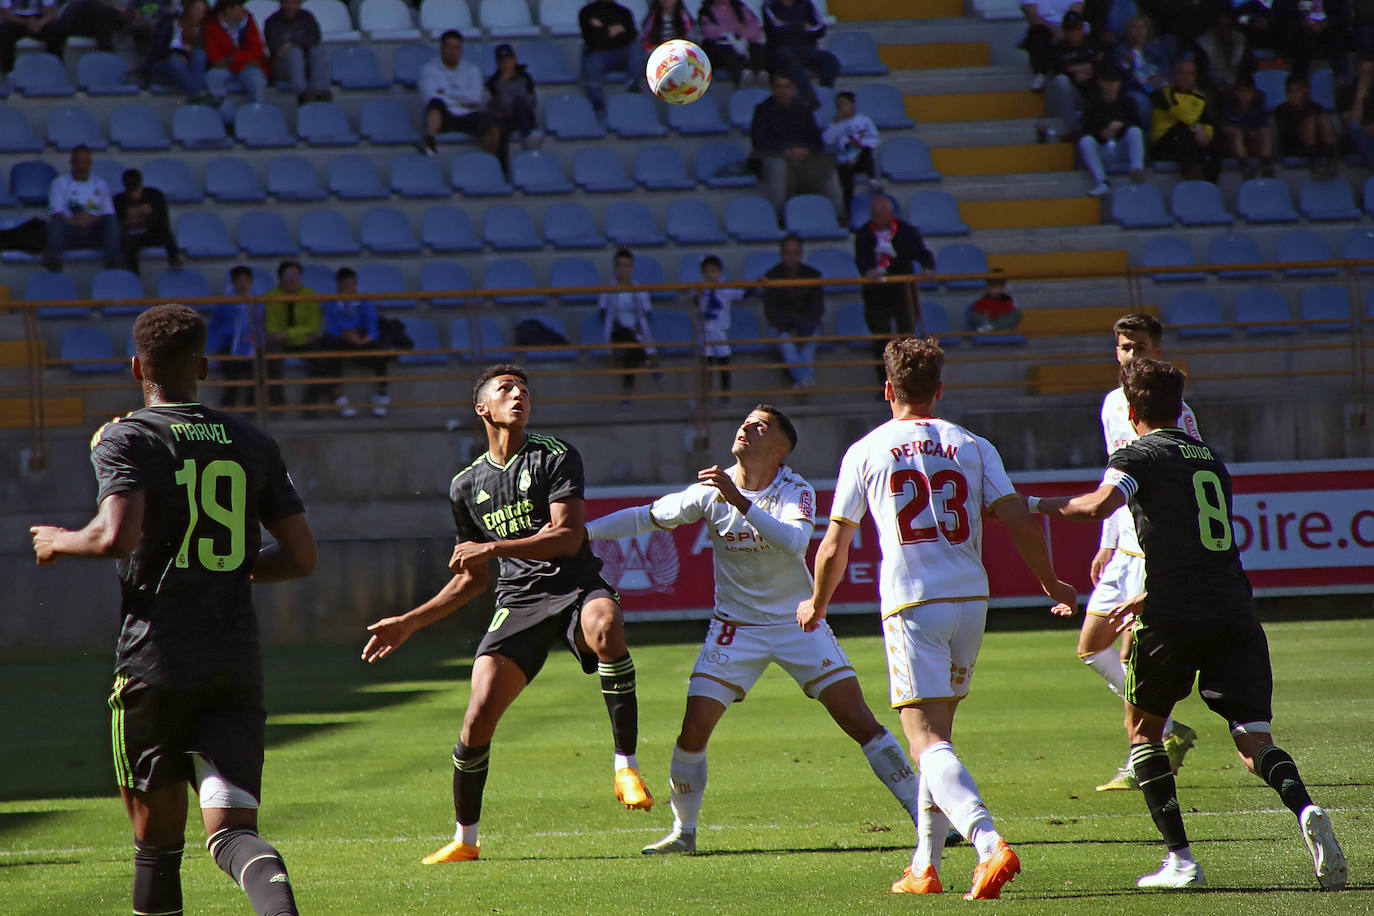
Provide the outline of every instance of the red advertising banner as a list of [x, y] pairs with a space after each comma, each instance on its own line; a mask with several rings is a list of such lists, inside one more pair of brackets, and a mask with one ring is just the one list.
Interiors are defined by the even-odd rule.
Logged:
[[[1252, 583], [1258, 595], [1337, 594], [1374, 591], [1374, 460], [1343, 460], [1311, 462], [1233, 464], [1233, 535]], [[605, 563], [604, 577], [620, 592], [628, 619], [698, 619], [711, 615], [714, 583], [709, 535], [700, 523], [669, 531], [654, 531], [618, 541], [593, 542], [593, 548]], [[992, 521], [984, 526], [983, 552], [993, 606], [1038, 607], [1047, 603], [1036, 581], [1018, 556], [1004, 526]], [[877, 613], [879, 544], [869, 516], [865, 518], [852, 544], [848, 569], [831, 609], [837, 613]], [[1098, 526], [1045, 520], [1055, 569], [1086, 598], [1091, 587], [1087, 570], [1100, 538]], [[1072, 495], [1096, 488], [1101, 476], [1082, 470], [1011, 475], [1021, 493], [1040, 496]], [[626, 507], [645, 504], [675, 488], [668, 486], [588, 489], [588, 519]], [[834, 481], [816, 481], [819, 524], [807, 560], [813, 559], [815, 544], [824, 533]]]

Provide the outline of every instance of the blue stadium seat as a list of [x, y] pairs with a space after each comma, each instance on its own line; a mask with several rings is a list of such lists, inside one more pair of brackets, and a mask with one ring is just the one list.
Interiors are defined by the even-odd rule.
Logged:
[[183, 104], [176, 107], [173, 113], [172, 130], [173, 140], [185, 149], [218, 149], [230, 146], [231, 142], [225, 132], [223, 119], [219, 112], [205, 105], [193, 104]]
[[517, 57], [527, 68], [529, 74], [538, 85], [543, 86], [553, 84], [577, 82], [577, 75], [568, 65], [564, 51], [559, 44], [551, 41], [538, 39], [522, 42], [516, 47]]
[[[383, 74], [375, 54], [365, 45], [360, 43], [333, 49], [331, 56], [331, 80], [345, 90], [357, 90], [386, 89], [390, 83]], [[427, 49], [433, 54], [435, 49]]]
[[817, 86], [812, 87], [816, 97], [816, 106], [813, 110], [813, 117], [817, 125], [823, 130], [834, 122], [835, 116], [835, 104], [836, 90], [831, 87]]
[[310, 254], [318, 256], [336, 256], [355, 255], [361, 253], [361, 247], [343, 215], [334, 210], [319, 209], [306, 212], [300, 219], [299, 232], [302, 247]]
[[418, 138], [418, 134], [413, 126], [409, 112], [402, 103], [389, 99], [377, 99], [366, 102], [363, 106], [360, 117], [360, 132], [369, 143], [377, 145], [413, 144]]
[[275, 156], [268, 162], [266, 182], [268, 195], [282, 201], [322, 201], [328, 196], [321, 182], [318, 172], [306, 157], [293, 154]]
[[849, 235], [837, 220], [834, 206], [828, 198], [812, 194], [801, 194], [793, 197], [786, 202], [784, 216], [784, 226], [790, 232], [795, 233], [805, 239], [837, 239]]
[[[568, 287], [595, 286], [601, 283], [598, 270], [591, 260], [583, 257], [563, 257], [554, 261], [550, 268], [549, 287]], [[586, 304], [595, 303], [598, 299], [598, 293], [570, 293], [557, 296], [564, 304]]]
[[377, 169], [371, 160], [362, 154], [353, 153], [340, 155], [331, 159], [328, 166], [328, 187], [331, 192], [342, 200], [358, 200], [385, 199], [388, 195]]
[[448, 206], [429, 207], [422, 215], [421, 226], [421, 241], [434, 252], [474, 252], [482, 250], [482, 243], [477, 237], [470, 217], [460, 208]]
[[361, 295], [368, 296], [376, 308], [412, 308], [417, 304], [413, 298], [370, 298], [382, 294], [401, 293], [407, 291], [407, 285], [399, 268], [389, 263], [383, 263], [373, 260], [364, 260], [356, 266], [358, 276], [358, 290]]
[[[531, 268], [524, 260], [512, 258], [497, 258], [489, 261], [486, 265], [483, 288], [492, 292], [509, 289], [531, 289], [539, 286]], [[497, 303], [509, 305], [530, 304], [543, 304], [546, 297], [540, 294], [527, 293], [511, 295], [495, 295], [494, 299]]]
[[507, 204], [492, 205], [483, 215], [482, 224], [482, 233], [484, 241], [497, 251], [535, 250], [543, 247], [542, 239], [536, 234], [533, 222], [529, 214], [519, 206]]
[[[1155, 235], [1147, 239], [1141, 250], [1139, 266], [1146, 267], [1178, 267], [1195, 265], [1197, 262], [1190, 245], [1185, 239], [1172, 235]], [[1153, 274], [1152, 279], [1156, 282], [1199, 282], [1205, 280], [1206, 274], [1189, 272], [1190, 273], [1165, 273]]]
[[[935, 336], [942, 347], [948, 349], [959, 345], [963, 338], [951, 336], [953, 330], [948, 314], [942, 305], [924, 300], [921, 304], [921, 314], [919, 322], [919, 333]], [[1013, 343], [1025, 343], [1025, 338], [1021, 335], [1008, 335], [1001, 339]]]
[[357, 144], [359, 138], [349, 127], [347, 116], [342, 107], [333, 102], [310, 102], [300, 107], [297, 112], [297, 136], [311, 146], [352, 146]]
[[67, 79], [64, 65], [60, 59], [47, 53], [29, 53], [20, 56], [16, 59], [10, 79], [14, 89], [27, 97], [66, 97], [74, 95], [76, 90]]
[[424, 318], [412, 316], [402, 316], [401, 320], [405, 328], [406, 334], [413, 343], [413, 351], [398, 356], [398, 364], [403, 365], [442, 365], [450, 360], [449, 354], [440, 352], [425, 352], [445, 349], [440, 341], [436, 327], [432, 322]]
[[1299, 215], [1293, 207], [1287, 186], [1279, 179], [1255, 178], [1243, 182], [1238, 191], [1237, 208], [1240, 215], [1250, 223], [1285, 223], [1298, 221]]
[[478, 21], [490, 36], [500, 39], [517, 38], [529, 38], [539, 35], [540, 28], [532, 22], [529, 8], [525, 2], [511, 3], [507, 0], [482, 0], [478, 5]]
[[375, 254], [403, 254], [418, 253], [421, 249], [421, 244], [416, 238], [405, 215], [397, 208], [379, 207], [365, 211], [361, 217], [359, 235], [364, 248]]
[[218, 202], [259, 202], [266, 199], [266, 195], [248, 162], [237, 156], [227, 155], [214, 158], [207, 163], [205, 175], [206, 180], [205, 187], [206, 193]]
[[[1374, 229], [1368, 229], [1357, 228], [1349, 231], [1342, 241], [1341, 258], [1374, 261]], [[1374, 265], [1368, 265], [1358, 268], [1358, 272], [1363, 274], [1374, 273]]]
[[226, 227], [217, 215], [207, 210], [197, 210], [183, 214], [177, 221], [176, 236], [180, 245], [191, 258], [229, 258], [238, 255], [238, 248], [230, 239]]
[[939, 181], [942, 175], [934, 166], [928, 145], [922, 139], [912, 136], [897, 136], [890, 139], [885, 137], [879, 151], [879, 158], [881, 162], [881, 172], [891, 180], [899, 182], [924, 182]]
[[924, 236], [956, 236], [969, 234], [970, 228], [963, 222], [957, 202], [951, 194], [943, 191], [928, 190], [916, 192], [911, 198], [907, 210], [909, 222], [917, 227]]
[[524, 150], [514, 157], [511, 167], [511, 175], [512, 183], [525, 194], [570, 194], [573, 190], [564, 173], [561, 163], [556, 154], [534, 150]]
[[506, 196], [513, 193], [514, 188], [507, 182], [499, 160], [492, 154], [480, 151], [463, 151], [456, 154], [451, 164], [451, 177], [453, 186], [466, 196]]
[[[590, 312], [583, 315], [578, 327], [578, 343], [584, 346], [606, 342], [604, 320], [599, 312]], [[609, 350], [604, 348], [585, 349], [580, 352], [585, 356], [595, 359], [603, 359], [609, 354]]]
[[540, 0], [538, 7], [538, 20], [550, 34], [559, 37], [571, 37], [580, 35], [579, 14], [582, 4], [581, 0]]
[[237, 233], [239, 247], [252, 256], [294, 256], [299, 253], [299, 247], [281, 215], [274, 211], [249, 211], [239, 219]]
[[234, 113], [234, 130], [236, 138], [249, 148], [278, 148], [295, 146], [296, 140], [289, 132], [285, 116], [282, 110], [276, 106], [268, 103], [254, 103], [239, 106]]
[[1309, 73], [1311, 99], [1322, 106], [1328, 112], [1333, 112], [1337, 108], [1335, 94], [1334, 76], [1330, 67], [1313, 70]]
[[[728, 333], [729, 339], [740, 341], [757, 340], [764, 337], [758, 318], [751, 309], [737, 302], [731, 309], [731, 321]], [[731, 343], [732, 352], [744, 355], [757, 355], [767, 353], [771, 346], [764, 343]]]
[[331, 268], [320, 264], [308, 263], [303, 266], [301, 271], [302, 286], [318, 293], [335, 291], [337, 287], [336, 274]]
[[32, 205], [47, 205], [49, 198], [49, 192], [52, 181], [57, 177], [56, 169], [46, 162], [39, 160], [26, 160], [15, 163], [10, 169], [9, 182], [9, 191], [21, 204]]
[[[483, 315], [477, 320], [479, 339], [476, 355], [487, 362], [508, 361], [514, 358], [514, 353], [508, 349], [507, 336], [499, 322], [493, 316]], [[473, 350], [469, 341], [470, 326], [466, 319], [456, 319], [451, 326], [451, 339], [453, 348], [458, 349], [461, 344], [464, 349]], [[460, 353], [459, 359], [467, 358]]]
[[748, 152], [735, 144], [721, 141], [704, 144], [696, 150], [694, 164], [697, 181], [711, 188], [753, 188], [757, 183], [757, 177], [747, 166]]
[[666, 244], [667, 240], [657, 228], [651, 213], [646, 205], [636, 200], [616, 200], [608, 204], [605, 213], [605, 233], [617, 245], [634, 247], [657, 246]]
[[1125, 184], [1111, 188], [1111, 219], [1126, 228], [1156, 228], [1171, 227], [1175, 221], [1167, 211], [1162, 194], [1156, 187], [1146, 184]]
[[727, 203], [726, 212], [726, 231], [739, 242], [772, 242], [780, 240], [785, 235], [778, 225], [776, 211], [770, 202], [758, 196], [743, 196], [731, 198]]
[[[43, 269], [27, 274], [24, 287], [24, 299], [30, 302], [53, 301], [70, 301], [80, 299], [74, 281], [64, 273], [50, 272]], [[89, 312], [82, 309], [53, 306], [54, 307], [40, 307], [37, 311], [39, 318], [86, 318]]]
[[[667, 282], [663, 268], [658, 259], [652, 256], [640, 253], [636, 253], [632, 278], [632, 282], [639, 285], [648, 284], [661, 284]], [[651, 299], [658, 300], [671, 300], [676, 298], [678, 293], [670, 291], [659, 290], [650, 292]]]
[[[470, 290], [473, 285], [467, 270], [457, 262], [428, 260], [421, 267], [419, 278], [419, 287], [421, 291], [430, 292]], [[463, 307], [468, 300], [452, 297], [436, 297], [428, 300], [431, 307]]]
[[[984, 252], [977, 246], [965, 243], [956, 243], [943, 246], [936, 254], [935, 261], [937, 274], [974, 273], [987, 273], [990, 269]], [[948, 290], [982, 289], [986, 285], [984, 280], [957, 280], [944, 283]]]
[[1285, 83], [1289, 74], [1288, 70], [1272, 69], [1255, 70], [1254, 77], [1256, 88], [1263, 92], [1270, 112], [1285, 100], [1286, 96]]
[[855, 92], [857, 110], [867, 115], [879, 129], [908, 129], [914, 126], [914, 122], [906, 113], [904, 100], [900, 92], [890, 85], [869, 83], [860, 85]]
[[[1333, 256], [1325, 241], [1312, 230], [1288, 230], [1279, 237], [1276, 247], [1276, 260], [1284, 263], [1293, 262], [1333, 260]], [[1284, 274], [1289, 277], [1311, 277], [1332, 276], [1339, 273], [1339, 269], [1334, 267], [1322, 268], [1286, 268]]]
[[745, 255], [740, 274], [741, 279], [747, 281], [759, 280], [766, 272], [780, 262], [780, 257], [776, 251], [751, 251]]
[[3, 105], [0, 109], [0, 153], [40, 152], [46, 144], [34, 132], [30, 121], [22, 111]]
[[[819, 248], [808, 252], [805, 257], [805, 263], [820, 271], [824, 279], [852, 279], [858, 277], [858, 271], [851, 251], [834, 248]], [[851, 299], [859, 295], [859, 286], [849, 286], [827, 287], [827, 294]]]
[[885, 76], [890, 72], [888, 66], [881, 61], [877, 45], [872, 35], [866, 31], [833, 32], [829, 37], [828, 50], [840, 60], [842, 75]]
[[95, 117], [84, 108], [62, 106], [49, 109], [46, 119], [46, 131], [47, 141], [61, 151], [68, 151], [79, 145], [85, 145], [96, 151], [104, 150], [108, 146], [107, 142], [101, 135]]
[[354, 28], [349, 9], [341, 0], [305, 0], [302, 7], [312, 14], [318, 22], [323, 42], [327, 44], [334, 43], [355, 43], [361, 41], [362, 34]]
[[1365, 180], [1363, 188], [1362, 197], [1363, 208], [1365, 212], [1374, 215], [1374, 174]]
[[171, 143], [156, 112], [144, 105], [124, 105], [112, 111], [110, 121], [110, 139], [122, 149], [128, 151], [138, 150], [143, 151], [166, 150], [170, 148]]
[[[182, 268], [162, 271], [158, 276], [156, 282], [156, 294], [158, 298], [174, 302], [180, 302], [212, 295], [204, 274], [195, 268]], [[198, 308], [212, 308], [212, 306], [198, 306]]]
[[402, 41], [417, 40], [422, 37], [420, 30], [415, 27], [414, 15], [410, 7], [400, 0], [364, 0], [355, 10], [358, 20], [359, 29], [372, 41]]
[[1235, 302], [1237, 322], [1248, 336], [1279, 335], [1291, 335], [1297, 332], [1297, 326], [1271, 323], [1291, 321], [1292, 317], [1288, 304], [1280, 293], [1269, 287], [1253, 286], [1242, 290]]
[[666, 356], [690, 356], [695, 350], [696, 336], [691, 316], [685, 311], [669, 308], [651, 310], [649, 317], [650, 329], [659, 352]]
[[[139, 276], [125, 269], [106, 269], [98, 272], [93, 279], [91, 295], [92, 299], [117, 302], [125, 300], [140, 299], [146, 296]], [[125, 306], [116, 305], [103, 308], [104, 314], [111, 316], [137, 315], [147, 307], [139, 305]]]
[[690, 190], [696, 187], [696, 180], [687, 174], [685, 163], [681, 155], [674, 147], [658, 144], [643, 147], [635, 154], [634, 171], [635, 180], [647, 190]]
[[1349, 333], [1352, 329], [1352, 311], [1350, 298], [1345, 287], [1336, 285], [1320, 285], [1302, 290], [1299, 302], [1299, 317], [1307, 330], [1325, 333]]
[[[1257, 244], [1252, 237], [1236, 232], [1226, 232], [1217, 236], [1209, 243], [1207, 251], [1207, 262], [1212, 265], [1259, 263], [1264, 261]], [[1260, 279], [1269, 277], [1269, 270], [1233, 270], [1220, 272], [1218, 276], [1223, 279]]]
[[736, 129], [748, 132], [751, 126], [756, 106], [769, 96], [769, 90], [761, 88], [744, 88], [734, 90], [730, 96], [728, 105], [730, 125]]
[[[846, 337], [862, 337], [871, 333], [863, 316], [863, 306], [856, 301], [842, 305], [834, 311], [834, 335]], [[869, 351], [873, 345], [868, 339], [848, 340], [843, 344], [851, 350]]]
[[454, 319], [450, 324], [450, 350], [454, 351], [453, 357], [460, 361], [471, 361], [476, 354], [472, 343], [473, 325], [478, 319], [476, 313]]
[[1170, 208], [1174, 216], [1185, 226], [1231, 225], [1235, 218], [1226, 210], [1217, 186], [1209, 182], [1197, 180], [1182, 180], [1171, 189]]
[[403, 153], [391, 158], [389, 165], [390, 188], [392, 192], [407, 198], [452, 197], [452, 189], [446, 181], [437, 158], [417, 153]]
[[196, 183], [189, 169], [183, 160], [178, 158], [157, 158], [144, 161], [142, 168], [146, 185], [162, 190], [169, 203], [201, 203], [204, 198], [202, 190]]
[[544, 239], [556, 248], [567, 249], [600, 248], [606, 246], [606, 237], [597, 231], [593, 216], [582, 204], [570, 201], [550, 203], [544, 213]]
[[126, 167], [122, 161], [108, 156], [101, 156], [93, 160], [92, 167], [92, 175], [105, 181], [112, 193], [119, 193], [123, 188], [122, 176]]
[[678, 245], [714, 244], [726, 242], [726, 235], [719, 227], [713, 210], [707, 202], [699, 198], [688, 198], [670, 201], [667, 205], [665, 213], [665, 232]]
[[[849, 217], [849, 229], [856, 231], [871, 220], [871, 205], [875, 195], [867, 193], [855, 194], [851, 202]], [[888, 194], [884, 193], [883, 195], [891, 202], [895, 216], [899, 219], [903, 219], [900, 203]]]
[[1169, 327], [1183, 339], [1218, 338], [1231, 336], [1231, 329], [1219, 327], [1209, 328], [1185, 327], [1189, 325], [1219, 324], [1224, 321], [1220, 307], [1215, 297], [1208, 292], [1197, 290], [1187, 290], [1175, 294], [1169, 302], [1165, 312], [1165, 319]]
[[423, 44], [406, 44], [396, 49], [393, 58], [393, 73], [395, 82], [408, 89], [413, 89], [417, 86], [419, 72], [428, 61], [438, 56], [437, 44], [432, 43]]
[[623, 139], [665, 136], [667, 129], [659, 120], [656, 104], [647, 94], [633, 93], [623, 93], [611, 96], [607, 99], [606, 122], [609, 129]]
[[[555, 349], [545, 349], [543, 344], [539, 349], [523, 350], [523, 357], [532, 362], [569, 361], [577, 359], [577, 350], [561, 348]], [[520, 319], [517, 328], [526, 321], [535, 320], [548, 331], [560, 336], [565, 340], [571, 341], [571, 337], [562, 318], [556, 315], [544, 314], [536, 314]]]
[[544, 101], [545, 117], [545, 127], [550, 134], [561, 140], [580, 139], [598, 139], [606, 137], [606, 130], [596, 116], [589, 101], [583, 95], [562, 95]]
[[623, 164], [614, 149], [603, 147], [593, 147], [576, 152], [573, 163], [573, 181], [576, 186], [589, 193], [609, 193], [628, 192], [634, 190], [635, 185], [626, 174]]
[[137, 82], [129, 82], [124, 79], [129, 68], [123, 57], [112, 52], [88, 51], [81, 55], [78, 61], [77, 78], [78, 87], [88, 95], [92, 96], [113, 95], [136, 95], [140, 91]]
[[684, 136], [726, 134], [730, 129], [729, 124], [721, 118], [719, 111], [714, 103], [706, 102], [705, 104], [697, 103], [685, 105], [669, 105], [667, 119], [669, 127]]
[[91, 374], [123, 372], [124, 364], [116, 358], [110, 339], [106, 332], [98, 327], [90, 326], [66, 327], [61, 334], [59, 348], [60, 358], [64, 360], [100, 360], [104, 362], [77, 364], [69, 366], [71, 372], [79, 374]]
[[1299, 193], [1300, 207], [1303, 214], [1309, 221], [1359, 220], [1360, 212], [1354, 203], [1351, 187], [1345, 178], [1338, 177], [1321, 181], [1307, 180], [1301, 185]]

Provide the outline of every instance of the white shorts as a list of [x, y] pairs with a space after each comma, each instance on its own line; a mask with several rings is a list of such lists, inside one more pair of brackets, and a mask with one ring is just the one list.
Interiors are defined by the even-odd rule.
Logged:
[[771, 663], [776, 663], [789, 674], [809, 697], [814, 698], [834, 682], [856, 676], [855, 671], [828, 624], [824, 621], [811, 633], [804, 632], [795, 622], [764, 625], [735, 625], [714, 617], [709, 625], [704, 644], [694, 665], [687, 695], [711, 697], [726, 705], [741, 701]]
[[987, 599], [960, 601], [938, 601], [906, 608], [884, 619], [883, 626], [889, 673], [892, 708], [908, 706], [924, 700], [962, 698], [968, 694], [975, 661], [981, 648], [987, 612]]
[[1145, 573], [1144, 558], [1117, 550], [1105, 566], [1098, 583], [1091, 593], [1086, 609], [1087, 615], [1106, 616], [1113, 607], [1139, 594], [1144, 591]]

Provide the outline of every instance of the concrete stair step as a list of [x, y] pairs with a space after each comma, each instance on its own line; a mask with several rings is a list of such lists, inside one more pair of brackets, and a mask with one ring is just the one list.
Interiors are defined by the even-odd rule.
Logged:
[[828, 12], [841, 22], [849, 23], [862, 21], [875, 22], [879, 21], [962, 17], [965, 13], [963, 0], [904, 0], [900, 3], [895, 3], [890, 0], [832, 0], [827, 4]]
[[963, 175], [1002, 175], [1032, 172], [1071, 172], [1074, 167], [1073, 147], [1066, 144], [1033, 144], [938, 147], [931, 150], [933, 164], [944, 176]]
[[937, 122], [996, 121], [1006, 119], [1033, 119], [1044, 117], [1044, 96], [1025, 90], [989, 91], [922, 94], [905, 94], [904, 99], [907, 115], [920, 123]]
[[1119, 249], [1081, 251], [988, 253], [989, 267], [999, 268], [1011, 276], [1030, 273], [1072, 276], [1091, 271], [1125, 270], [1129, 262], [1128, 251]]
[[991, 49], [988, 42], [978, 41], [942, 41], [920, 44], [879, 45], [879, 54], [881, 61], [894, 71], [962, 67], [988, 67], [991, 62]]

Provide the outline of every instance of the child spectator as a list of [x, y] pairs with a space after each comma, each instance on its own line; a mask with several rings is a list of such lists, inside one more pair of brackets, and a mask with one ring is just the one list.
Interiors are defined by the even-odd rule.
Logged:
[[[969, 316], [970, 329], [980, 333], [1015, 329], [1022, 319], [1022, 313], [1014, 304], [1012, 297], [1006, 291], [1007, 281], [1003, 278], [991, 278], [986, 281], [985, 293], [970, 307]], [[998, 274], [1003, 273], [1000, 269], [994, 269], [991, 273]]]
[[[357, 355], [384, 347], [380, 338], [378, 317], [375, 308], [367, 299], [347, 298], [327, 302], [324, 307], [325, 326], [322, 347], [351, 354], [350, 358], [371, 369], [375, 377], [375, 389], [371, 399], [373, 416], [385, 417], [390, 403], [387, 378], [389, 358], [372, 355]], [[357, 273], [345, 266], [336, 272], [336, 291], [342, 296], [357, 297]], [[331, 396], [342, 417], [351, 418], [358, 414], [346, 394], [338, 393], [338, 384], [325, 385], [326, 400]], [[319, 361], [319, 375], [336, 378], [342, 373], [344, 357]]]
[[644, 73], [648, 57], [657, 46], [671, 39], [694, 39], [695, 23], [680, 0], [652, 0], [640, 27], [638, 56], [632, 63], [630, 90], [637, 91], [645, 84]]
[[1273, 133], [1270, 127], [1266, 96], [1256, 87], [1252, 76], [1248, 73], [1238, 76], [1230, 99], [1221, 105], [1219, 119], [1224, 144], [1228, 154], [1242, 164], [1243, 177], [1247, 180], [1262, 172], [1265, 177], [1273, 177], [1276, 171], [1273, 156]]
[[1282, 155], [1312, 158], [1312, 173], [1319, 178], [1331, 178], [1336, 172], [1336, 132], [1331, 119], [1321, 105], [1311, 98], [1307, 79], [1295, 73], [1285, 81], [1286, 101], [1275, 108], [1273, 115], [1277, 129], [1278, 145]]
[[[220, 356], [251, 357], [255, 354], [255, 341], [258, 335], [253, 318], [256, 307], [246, 302], [224, 303], [215, 306], [208, 327], [206, 352]], [[220, 402], [222, 408], [236, 407], [240, 402], [249, 407], [256, 405], [256, 393], [254, 385], [229, 385], [224, 387]], [[218, 361], [225, 382], [239, 382], [252, 380], [254, 372], [253, 362], [247, 358]], [[251, 295], [254, 275], [248, 266], [239, 265], [231, 269], [229, 277], [232, 293], [245, 299]]]
[[[729, 368], [731, 353], [727, 340], [731, 322], [732, 303], [740, 300], [744, 295], [741, 290], [715, 288], [698, 291], [698, 305], [701, 319], [703, 352], [709, 366], [719, 369], [721, 397], [721, 407], [728, 404], [731, 387], [731, 373]], [[709, 255], [700, 262], [702, 280], [709, 283], [720, 283], [724, 266], [716, 255]]]
[[1078, 145], [1085, 167], [1094, 179], [1094, 187], [1087, 193], [1095, 198], [1108, 194], [1109, 188], [1102, 160], [1104, 154], [1110, 159], [1115, 157], [1119, 144], [1124, 145], [1129, 157], [1131, 180], [1138, 183], [1144, 179], [1144, 135], [1140, 127], [1132, 123], [1132, 111], [1121, 92], [1122, 76], [1115, 68], [1109, 67], [1100, 70], [1096, 83], [1096, 91], [1084, 119], [1084, 131]]
[[870, 117], [856, 112], [854, 93], [846, 91], [835, 96], [836, 119], [823, 133], [822, 138], [827, 147], [836, 150], [836, 167], [842, 193], [844, 215], [848, 215], [853, 197], [855, 175], [867, 174], [871, 191], [877, 192], [873, 185], [877, 175], [873, 152], [880, 146], [880, 136]]
[[[613, 258], [613, 268], [617, 286], [626, 288], [622, 291], [600, 294], [599, 307], [604, 323], [603, 339], [609, 344], [631, 344], [635, 346], [614, 346], [609, 354], [612, 365], [628, 370], [639, 369], [657, 358], [649, 323], [651, 305], [649, 293], [632, 289], [633, 282], [634, 256], [628, 248], [620, 248]], [[623, 409], [631, 405], [628, 396], [635, 388], [636, 372], [626, 371], [622, 376], [622, 393], [627, 397], [620, 402]]]

